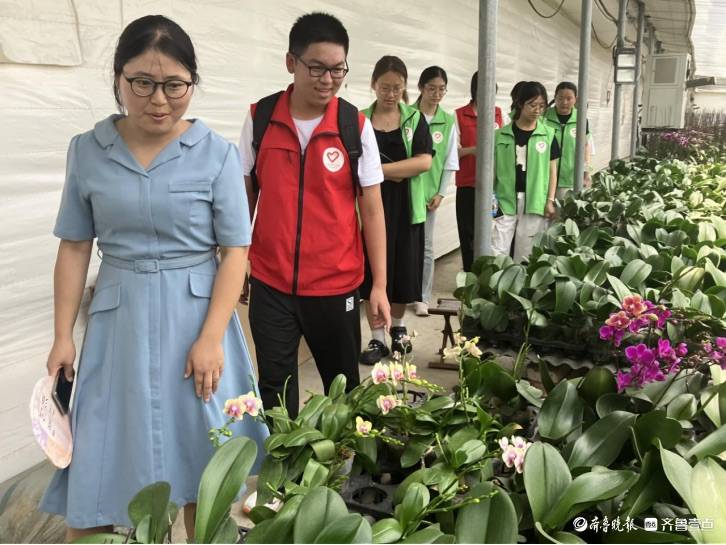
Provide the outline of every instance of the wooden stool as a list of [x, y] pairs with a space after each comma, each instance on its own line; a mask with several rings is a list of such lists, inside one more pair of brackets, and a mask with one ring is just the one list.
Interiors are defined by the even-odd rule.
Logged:
[[444, 318], [444, 329], [441, 331], [443, 336], [441, 349], [438, 352], [440, 356], [439, 360], [429, 362], [427, 367], [441, 369], [458, 370], [458, 364], [444, 361], [444, 350], [449, 342], [452, 348], [455, 344], [453, 330], [451, 323], [451, 316], [458, 316], [461, 306], [460, 301], [456, 299], [446, 298], [439, 298], [437, 301], [437, 307], [428, 309], [429, 315], [442, 315]]

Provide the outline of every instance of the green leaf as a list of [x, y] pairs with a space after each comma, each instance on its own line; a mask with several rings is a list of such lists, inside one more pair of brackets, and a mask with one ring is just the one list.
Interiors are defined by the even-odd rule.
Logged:
[[694, 514], [701, 520], [710, 519], [714, 521], [713, 529], [701, 530], [705, 543], [726, 543], [726, 471], [714, 459], [708, 458], [701, 461], [693, 468], [691, 486], [691, 495], [693, 503]]
[[560, 499], [543, 521], [546, 527], [559, 528], [573, 515], [583, 510], [592, 504], [618, 496], [625, 491], [637, 481], [638, 477], [634, 472], [623, 470], [614, 471], [603, 467], [594, 467], [592, 471], [581, 475], [574, 479], [565, 491]]
[[673, 448], [679, 442], [682, 432], [681, 426], [677, 420], [667, 417], [665, 411], [657, 410], [638, 416], [634, 428], [635, 435], [638, 449], [641, 454], [645, 453], [652, 445], [658, 445], [657, 440], [660, 441], [664, 448]]
[[580, 396], [591, 406], [595, 407], [598, 400], [604, 395], [617, 392], [617, 385], [616, 380], [612, 372], [606, 368], [596, 366], [589, 370], [577, 388]]
[[233, 544], [238, 542], [239, 538], [239, 528], [235, 520], [228, 516], [222, 523], [213, 537], [210, 543], [215, 544]]
[[481, 378], [480, 388], [478, 393], [487, 396], [495, 396], [503, 401], [507, 401], [515, 397], [517, 394], [516, 386], [514, 378], [496, 363], [491, 361], [480, 363], [478, 370]]
[[584, 406], [578, 395], [576, 387], [568, 381], [561, 381], [550, 393], [545, 400], [538, 416], [539, 432], [542, 437], [554, 440], [562, 439], [576, 428], [582, 424]]
[[499, 330], [506, 326], [507, 322], [507, 313], [505, 307], [488, 301], [481, 305], [479, 318], [481, 326], [484, 330]]
[[312, 488], [303, 498], [295, 518], [293, 531], [294, 543], [314, 543], [316, 538], [320, 535], [324, 528], [333, 522], [348, 515], [348, 511], [344, 502], [340, 495], [330, 489], [323, 487]]
[[324, 437], [333, 441], [338, 441], [345, 428], [351, 421], [351, 408], [347, 404], [341, 403], [334, 403], [325, 407], [319, 419], [319, 427]]
[[475, 486], [469, 493], [469, 497], [478, 497], [496, 492], [493, 496], [487, 497], [476, 503], [465, 506], [458, 511], [455, 527], [456, 543], [517, 543], [518, 521], [514, 506], [508, 494], [502, 489], [495, 486], [490, 482], [484, 482]]
[[535, 527], [539, 533], [551, 543], [559, 544], [560, 543], [574, 544], [581, 543], [586, 543], [575, 535], [568, 532], [560, 531], [552, 532], [551, 534], [546, 531], [540, 522], [535, 522]]
[[321, 462], [325, 462], [329, 461], [333, 459], [335, 455], [335, 443], [328, 439], [324, 439], [310, 444], [311, 448], [313, 449], [314, 455], [317, 460]]
[[410, 467], [419, 462], [434, 440], [431, 436], [424, 436], [426, 437], [417, 438], [410, 440], [407, 444], [400, 461], [401, 467], [404, 468]]
[[566, 313], [571, 309], [576, 297], [577, 289], [574, 283], [570, 280], [566, 280], [558, 279], [556, 283], [555, 312]]
[[524, 466], [524, 483], [531, 508], [534, 521], [541, 521], [554, 506], [572, 481], [570, 471], [560, 453], [552, 446], [545, 443], [537, 442], [530, 446], [525, 457]]
[[705, 268], [690, 266], [685, 268], [678, 278], [675, 282], [675, 285], [679, 288], [688, 292], [694, 292], [696, 288], [700, 285], [705, 274]]
[[334, 379], [330, 386], [328, 393], [328, 397], [335, 403], [338, 402], [343, 401], [343, 397], [345, 393], [347, 382], [346, 376], [343, 374], [338, 374]]
[[497, 285], [497, 291], [500, 302], [504, 297], [505, 293], [509, 292], [518, 295], [524, 286], [526, 279], [526, 270], [524, 266], [520, 265], [512, 265], [504, 270]]
[[293, 533], [294, 521], [300, 505], [305, 497], [304, 495], [296, 495], [287, 499], [278, 513], [272, 518], [255, 525], [247, 534], [245, 538], [245, 543], [252, 544], [281, 543], [293, 543]]
[[685, 458], [695, 457], [700, 460], [708, 456], [715, 455], [717, 456], [726, 451], [726, 426], [721, 426], [693, 447], [686, 453]]
[[435, 524], [418, 531], [410, 535], [398, 543], [407, 544], [426, 544], [435, 542], [444, 535], [441, 531], [438, 524]]
[[652, 266], [645, 262], [639, 259], [635, 259], [627, 264], [621, 273], [620, 280], [626, 285], [631, 286], [636, 288], [642, 284], [648, 277], [652, 271]]
[[707, 259], [704, 264], [706, 272], [708, 272], [711, 276], [713, 280], [715, 285], [721, 287], [726, 287], [726, 273], [718, 269], [711, 261]]
[[171, 488], [168, 482], [160, 481], [147, 486], [143, 488], [134, 496], [128, 506], [128, 514], [133, 526], [138, 528], [143, 518], [149, 515], [149, 540], [158, 539], [162, 538], [167, 533], [170, 522], [165, 517], [169, 503]]
[[407, 489], [399, 508], [397, 516], [402, 528], [407, 528], [408, 524], [419, 516], [430, 501], [430, 494], [428, 488], [423, 484], [414, 482]]
[[376, 544], [387, 544], [396, 542], [402, 537], [403, 530], [397, 519], [393, 518], [380, 519], [372, 525], [372, 542]]
[[585, 282], [589, 282], [597, 286], [599, 286], [603, 284], [607, 277], [607, 272], [610, 268], [610, 264], [606, 261], [602, 261], [593, 266], [586, 274], [584, 280]]
[[285, 462], [274, 458], [270, 456], [266, 456], [263, 460], [257, 480], [257, 496], [256, 505], [261, 506], [268, 502], [272, 499], [273, 495], [271, 487], [275, 490], [279, 490], [285, 479]]
[[541, 408], [543, 402], [541, 390], [533, 386], [528, 381], [521, 379], [516, 382], [516, 388], [519, 394], [528, 402], [537, 407]]
[[[667, 416], [679, 420], [683, 420], [687, 421], [692, 419], [695, 415], [698, 407], [698, 403], [696, 398], [693, 394], [685, 393], [679, 395], [668, 404], [667, 411]], [[669, 449], [673, 447], [665, 447]]]
[[292, 447], [303, 446], [313, 442], [325, 439], [325, 436], [318, 430], [305, 425], [290, 432], [285, 439], [283, 443], [284, 447]]
[[199, 487], [195, 524], [195, 542], [200, 543], [210, 542], [220, 526], [226, 519], [231, 505], [245, 482], [251, 468], [257, 458], [257, 445], [247, 437], [236, 437], [224, 443], [215, 453], [205, 469], [202, 475]]
[[106, 544], [138, 543], [135, 541], [127, 541], [126, 535], [107, 532], [83, 536], [73, 541], [74, 544], [97, 544], [101, 543]]
[[454, 452], [454, 464], [456, 468], [481, 460], [485, 455], [487, 451], [486, 445], [480, 439], [473, 439], [466, 442]]
[[302, 487], [312, 488], [324, 485], [328, 478], [330, 472], [329, 468], [311, 458], [308, 461], [304, 471], [301, 483]]
[[607, 466], [617, 458], [624, 444], [630, 437], [630, 429], [637, 415], [622, 411], [614, 411], [596, 422], [585, 431], [575, 442], [568, 462], [569, 468], [586, 467], [597, 465]]
[[[693, 471], [687, 461], [677, 454], [661, 447], [660, 450], [661, 460], [664, 472], [670, 483], [687, 505], [691, 512], [695, 513], [694, 505], [691, 490], [691, 486]], [[701, 542], [698, 530], [691, 533]]]
[[331, 399], [323, 395], [314, 395], [309, 399], [308, 399], [295, 420], [297, 423], [302, 424], [301, 428], [309, 427], [312, 428], [316, 427], [319, 419], [324, 409], [332, 403]]
[[628, 296], [632, 295], [631, 290], [619, 279], [607, 274], [607, 278], [611, 286], [615, 292], [618, 300], [621, 302]]
[[633, 518], [650, 509], [653, 504], [669, 496], [670, 486], [661, 466], [660, 458], [654, 450], [649, 450], [645, 455], [642, 462], [642, 466], [637, 483], [630, 489], [622, 505], [620, 512], [632, 518]]
[[372, 530], [369, 522], [363, 518], [360, 514], [355, 513], [346, 515], [326, 525], [315, 539], [314, 543], [319, 544], [341, 544], [372, 543]]
[[535, 270], [530, 279], [530, 287], [533, 289], [539, 289], [547, 287], [555, 281], [555, 270], [550, 266], [544, 266]]

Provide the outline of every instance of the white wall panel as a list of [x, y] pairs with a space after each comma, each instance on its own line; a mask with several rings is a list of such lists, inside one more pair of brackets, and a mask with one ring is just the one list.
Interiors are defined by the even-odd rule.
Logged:
[[[419, 71], [431, 64], [441, 64], [451, 76], [444, 107], [451, 110], [468, 102], [470, 75], [476, 68], [478, 12], [476, 0], [421, 3], [413, 0], [356, 2], [229, 0], [122, 0], [67, 0], [77, 15], [81, 62], [80, 66], [56, 66], [33, 64], [0, 64], [0, 293], [0, 367], [4, 392], [0, 400], [0, 482], [41, 460], [41, 453], [33, 444], [26, 407], [33, 383], [43, 374], [46, 355], [52, 340], [52, 271], [57, 245], [51, 233], [63, 183], [66, 148], [71, 136], [87, 130], [115, 109], [111, 88], [112, 51], [123, 26], [137, 16], [160, 12], [177, 20], [191, 35], [197, 47], [202, 82], [188, 114], [201, 119], [236, 143], [248, 103], [289, 83], [283, 60], [289, 28], [298, 15], [319, 8], [341, 17], [351, 36], [350, 73], [340, 94], [363, 108], [374, 98], [369, 86], [373, 65], [382, 54], [397, 54], [405, 60], [410, 71], [409, 91], [413, 100]], [[499, 104], [507, 111], [509, 90], [518, 79], [538, 79], [551, 91], [562, 78], [577, 81], [578, 25], [561, 16], [546, 21], [535, 15], [524, 0], [500, 1], [497, 54], [498, 60]], [[596, 140], [595, 166], [604, 166], [609, 158], [612, 88], [609, 52], [594, 44], [589, 92], [591, 128]], [[437, 254], [457, 247], [453, 196], [444, 201], [437, 223]], [[7, 29], [10, 19], [30, 4], [25, 0], [0, 1], [0, 29]], [[42, 43], [62, 44], [70, 34], [67, 16], [60, 17], [62, 24]], [[626, 94], [623, 114], [621, 151], [626, 152], [631, 98]], [[33, 8], [55, 13], [65, 4], [53, 0], [33, 0]], [[98, 263], [94, 256], [90, 284]], [[33, 39], [15, 33], [13, 40]], [[51, 53], [40, 48], [38, 58]], [[0, 44], [9, 33], [0, 31]], [[83, 335], [80, 323], [76, 334]]]

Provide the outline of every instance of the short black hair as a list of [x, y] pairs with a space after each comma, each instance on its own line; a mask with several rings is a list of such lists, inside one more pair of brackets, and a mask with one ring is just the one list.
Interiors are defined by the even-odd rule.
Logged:
[[478, 70], [472, 76], [470, 86], [471, 102], [476, 103], [477, 98], [478, 84]]
[[346, 56], [347, 56], [349, 48], [349, 37], [347, 32], [340, 20], [330, 14], [319, 12], [314, 12], [303, 15], [296, 20], [289, 33], [289, 42], [288, 51], [298, 56], [302, 55], [310, 44], [324, 42], [328, 42], [343, 46]]
[[512, 118], [517, 120], [525, 103], [537, 97], [542, 97], [547, 105], [547, 93], [545, 88], [540, 82], [534, 81], [524, 81], [517, 84], [516, 94], [514, 92], [512, 108], [513, 113]]
[[124, 66], [132, 59], [149, 50], [155, 50], [168, 56], [182, 65], [190, 72], [192, 83], [196, 84], [200, 81], [197, 69], [197, 61], [193, 44], [189, 36], [176, 22], [162, 15], [149, 15], [136, 19], [127, 25], [119, 38], [115, 52], [113, 65], [114, 77], [113, 91], [115, 100], [120, 111], [123, 110], [117, 80], [122, 75]]

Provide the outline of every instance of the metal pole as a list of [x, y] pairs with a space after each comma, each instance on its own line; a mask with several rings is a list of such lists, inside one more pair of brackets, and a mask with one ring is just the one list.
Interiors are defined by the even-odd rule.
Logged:
[[639, 108], [641, 100], [641, 59], [643, 40], [645, 21], [645, 7], [642, 1], [638, 1], [638, 14], [635, 68], [634, 78], [635, 77], [633, 96], [631, 131], [631, 136], [630, 157], [635, 156], [638, 150], [640, 134], [639, 125]]
[[576, 135], [575, 176], [574, 192], [578, 193], [582, 190], [585, 164], [585, 148], [587, 140], [587, 121], [588, 99], [589, 75], [591, 44], [592, 0], [582, 0], [581, 16], [578, 82], [579, 96]]
[[495, 73], [496, 65], [496, 32], [498, 0], [479, 0], [479, 50], [477, 100], [477, 146], [475, 207], [474, 242], [474, 256], [492, 255], [491, 244], [492, 216], [491, 210], [494, 176], [494, 137], [496, 81]]
[[[613, 107], [613, 118], [611, 148], [611, 160], [619, 159], [620, 123], [622, 100], [622, 95], [623, 89], [622, 84], [615, 83]], [[624, 46], [624, 37], [627, 12], [627, 4], [628, 0], [619, 0], [619, 8], [617, 26], [617, 51]]]

